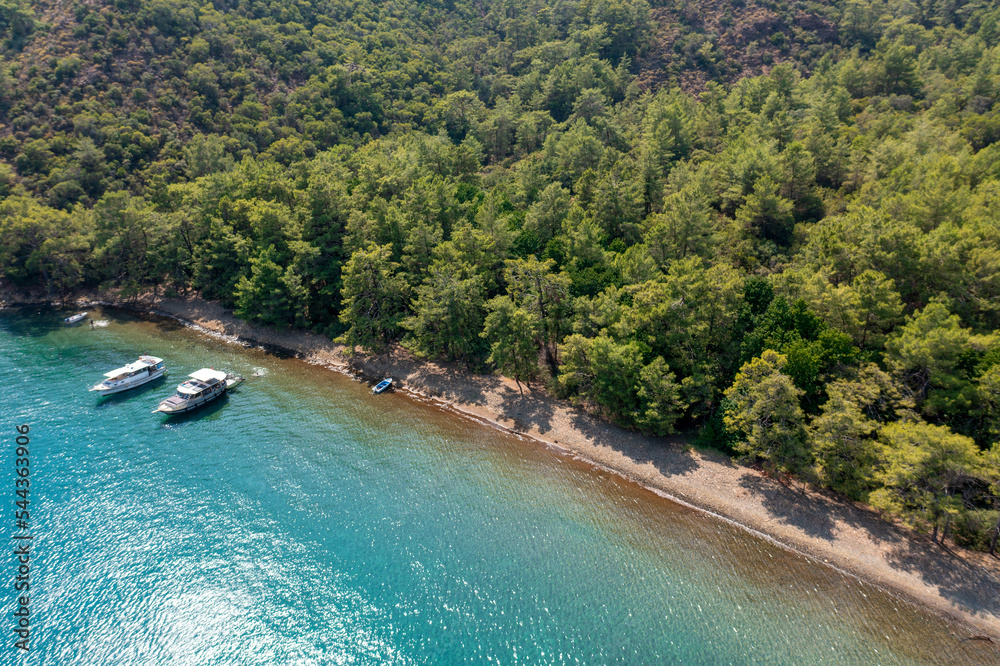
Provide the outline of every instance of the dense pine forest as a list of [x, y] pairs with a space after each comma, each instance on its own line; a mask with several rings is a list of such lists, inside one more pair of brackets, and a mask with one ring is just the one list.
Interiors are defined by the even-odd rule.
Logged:
[[996, 548], [1000, 516], [1000, 13], [997, 2], [950, 0], [721, 1], [639, 0], [280, 0], [42, 0], [1, 0], [0, 19], [0, 270], [7, 284], [62, 295], [84, 286], [211, 298], [263, 326], [309, 328], [374, 354], [398, 344], [420, 357], [450, 360], [548, 390], [626, 426], [661, 435], [680, 430], [780, 475], [787, 472], [888, 512], [940, 539], [983, 550]]

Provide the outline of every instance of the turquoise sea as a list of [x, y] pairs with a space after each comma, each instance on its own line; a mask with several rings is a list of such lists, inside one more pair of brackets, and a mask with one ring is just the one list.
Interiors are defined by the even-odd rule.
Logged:
[[[956, 639], [963, 630], [877, 589], [710, 516], [685, 508], [614, 476], [534, 443], [422, 404], [399, 392], [373, 397], [365, 385], [321, 368], [206, 336], [168, 321], [149, 321], [110, 310], [91, 314], [110, 323], [104, 328], [60, 326], [60, 310], [28, 308], [0, 312], [0, 444], [0, 501], [4, 535], [15, 534], [15, 424], [30, 425], [31, 651], [25, 658], [14, 649], [15, 556], [2, 557], [0, 663], [67, 664], [672, 664], [982, 664], [1000, 658], [993, 648]], [[173, 419], [150, 412], [190, 372], [202, 367], [264, 374], [202, 411]], [[135, 391], [101, 399], [86, 390], [106, 372], [146, 352], [165, 357], [171, 376]]]

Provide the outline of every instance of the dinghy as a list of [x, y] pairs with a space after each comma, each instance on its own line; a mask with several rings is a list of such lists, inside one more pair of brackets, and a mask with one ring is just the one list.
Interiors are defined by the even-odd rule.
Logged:
[[245, 378], [241, 376], [231, 373], [226, 374], [226, 387], [228, 391], [235, 388], [245, 381]]
[[387, 390], [391, 386], [393, 382], [392, 378], [386, 378], [377, 384], [372, 390], [373, 394], [380, 394]]
[[65, 325], [72, 325], [76, 324], [80, 322], [87, 317], [88, 312], [82, 312], [68, 317], [63, 320]]

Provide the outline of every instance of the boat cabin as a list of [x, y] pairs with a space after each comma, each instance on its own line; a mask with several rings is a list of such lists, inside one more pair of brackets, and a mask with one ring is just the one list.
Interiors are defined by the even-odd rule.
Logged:
[[226, 373], [209, 369], [201, 369], [189, 375], [190, 379], [184, 382], [178, 386], [178, 396], [184, 399], [192, 399], [200, 396], [207, 392], [218, 388], [219, 383], [225, 382], [226, 377]]
[[151, 374], [159, 370], [163, 369], [163, 359], [149, 356], [142, 356], [139, 360], [106, 373], [104, 373], [108, 383], [119, 381], [132, 377]]

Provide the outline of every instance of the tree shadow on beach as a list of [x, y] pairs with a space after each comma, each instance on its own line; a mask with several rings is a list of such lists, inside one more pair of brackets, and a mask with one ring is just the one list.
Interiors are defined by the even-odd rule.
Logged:
[[426, 362], [412, 358], [397, 350], [392, 353], [375, 356], [358, 355], [350, 357], [348, 363], [351, 369], [374, 382], [390, 376], [399, 380], [399, 387], [410, 387], [437, 399], [458, 404], [484, 404], [487, 393], [497, 391], [503, 384], [497, 376], [474, 374], [459, 364], [451, 362]]
[[[152, 312], [136, 311], [125, 308], [110, 305], [109, 309], [115, 311], [115, 320], [139, 320], [153, 323], [159, 333], [170, 334], [190, 329], [191, 325], [172, 316]], [[266, 341], [248, 338], [234, 333], [219, 333], [215, 331], [208, 331], [208, 335], [224, 335], [227, 340], [248, 348], [258, 348], [279, 359], [296, 358], [302, 356], [294, 350]], [[185, 317], [196, 319], [209, 314], [218, 314], [207, 306], [200, 307], [193, 305], [190, 312], [185, 312]], [[282, 332], [274, 330], [277, 334]]]
[[844, 519], [852, 523], [858, 522], [845, 511], [841, 511], [840, 507], [834, 506], [832, 512], [830, 503], [821, 503], [807, 493], [766, 477], [755, 474], [746, 474], [741, 477], [739, 483], [740, 487], [757, 497], [769, 514], [782, 523], [796, 527], [811, 536], [833, 541], [835, 537], [836, 519]]
[[852, 503], [831, 493], [789, 487], [773, 479], [754, 474], [745, 474], [740, 481], [740, 486], [756, 496], [774, 519], [797, 528], [807, 535], [831, 541], [835, 540], [838, 525], [847, 525], [862, 532], [872, 542], [889, 548], [886, 558], [887, 563], [896, 570], [914, 575], [927, 584], [936, 588], [942, 598], [969, 609], [977, 609], [1000, 616], [1000, 568], [985, 555], [958, 549], [952, 550], [910, 530], [882, 519], [875, 511]]
[[474, 375], [462, 369], [440, 365], [436, 365], [433, 370], [421, 374], [422, 383], [436, 395], [449, 401], [459, 403], [482, 404], [487, 393], [500, 389], [502, 383], [500, 379], [492, 375]]
[[889, 525], [881, 523], [877, 513], [852, 503], [844, 498], [831, 493], [804, 487], [795, 487], [766, 476], [755, 474], [744, 474], [740, 480], [740, 487], [757, 497], [769, 514], [782, 523], [796, 527], [806, 534], [827, 540], [836, 539], [835, 531], [838, 523], [865, 529], [874, 542], [879, 543], [890, 537], [881, 530], [872, 529], [872, 525]]
[[513, 422], [515, 430], [526, 431], [534, 429], [543, 434], [551, 430], [555, 411], [551, 401], [534, 395], [530, 392], [523, 394], [508, 389], [503, 395], [499, 408], [501, 418]]
[[[896, 569], [915, 575], [925, 583], [934, 587], [943, 598], [967, 609], [974, 615], [989, 613], [1000, 618], [1000, 568], [987, 555], [948, 548], [934, 542], [924, 536], [918, 537], [911, 534], [899, 534], [892, 549], [887, 555], [887, 561]], [[887, 526], [898, 532], [899, 528]]]
[[588, 413], [580, 408], [574, 408], [571, 420], [573, 427], [584, 435], [591, 443], [608, 446], [640, 465], [650, 464], [661, 474], [667, 477], [684, 475], [699, 469], [699, 463], [692, 454], [687, 439], [682, 436], [672, 436], [658, 437], [627, 429]]

